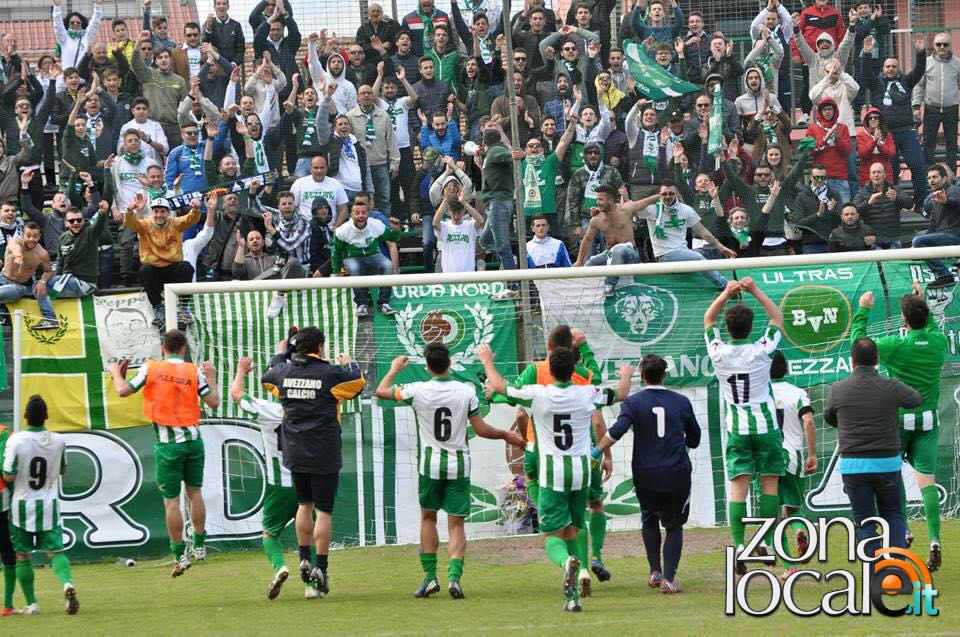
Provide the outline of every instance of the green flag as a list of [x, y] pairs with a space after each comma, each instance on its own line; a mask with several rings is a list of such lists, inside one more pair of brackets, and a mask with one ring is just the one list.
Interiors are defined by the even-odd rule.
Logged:
[[642, 48], [632, 41], [626, 39], [624, 49], [625, 63], [636, 83], [638, 91], [651, 100], [661, 100], [693, 93], [699, 92], [702, 88], [687, 81], [682, 80], [671, 74], [645, 54]]
[[723, 119], [723, 96], [719, 82], [714, 89], [712, 108], [709, 120], [708, 147], [708, 156], [722, 151], [723, 147], [722, 129]]

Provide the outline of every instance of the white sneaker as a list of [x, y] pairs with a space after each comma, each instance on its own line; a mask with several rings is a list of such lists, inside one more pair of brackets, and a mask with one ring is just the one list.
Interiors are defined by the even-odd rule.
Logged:
[[357, 318], [365, 318], [369, 316], [369, 308], [367, 305], [361, 304], [356, 306], [356, 314]]
[[274, 295], [270, 305], [265, 316], [269, 319], [277, 319], [282, 312], [286, 303], [286, 298], [285, 294], [277, 292]]
[[192, 552], [193, 561], [202, 561], [206, 558], [207, 554], [207, 550], [205, 546], [195, 547]]
[[191, 566], [191, 562], [187, 554], [185, 553], [179, 560], [175, 561], [170, 575], [175, 578], [184, 574]]
[[37, 603], [34, 603], [29, 605], [24, 608], [21, 614], [24, 615], [38, 615], [40, 611], [39, 607]]
[[322, 598], [322, 595], [318, 589], [314, 586], [308, 586], [305, 588], [304, 595], [305, 599], [315, 599]]
[[65, 583], [64, 588], [65, 610], [68, 615], [75, 615], [79, 609], [79, 603], [76, 596], [76, 588], [70, 583]]
[[519, 296], [519, 292], [510, 288], [506, 288], [503, 290], [491, 296], [492, 301], [503, 301], [514, 300]]
[[288, 578], [290, 574], [288, 567], [284, 564], [275, 574], [268, 589], [267, 596], [268, 600], [274, 600], [279, 594], [283, 584]]

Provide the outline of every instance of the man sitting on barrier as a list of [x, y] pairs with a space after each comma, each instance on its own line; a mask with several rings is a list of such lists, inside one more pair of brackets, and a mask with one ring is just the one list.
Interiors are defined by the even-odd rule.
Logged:
[[[25, 223], [22, 237], [14, 237], [7, 242], [2, 273], [0, 273], [0, 303], [12, 302], [32, 294], [36, 297], [43, 318], [33, 325], [33, 329], [44, 330], [57, 329], [59, 324], [47, 293], [47, 283], [53, 274], [48, 252], [40, 245], [41, 231], [40, 227], [35, 221]], [[34, 285], [33, 278], [38, 268], [42, 268], [43, 273], [40, 279]]]
[[[399, 274], [399, 256], [395, 245], [401, 238], [399, 232], [387, 227], [378, 219], [368, 219], [369, 211], [368, 204], [362, 200], [353, 202], [350, 219], [337, 228], [334, 234], [331, 261], [332, 276], [343, 274], [354, 276], [373, 274]], [[357, 307], [357, 318], [368, 317], [372, 300], [369, 289], [360, 287], [354, 289], [354, 301]], [[391, 286], [380, 287], [378, 298], [378, 310], [385, 315], [392, 315], [396, 311], [390, 306]], [[389, 259], [379, 251], [380, 241], [387, 241], [393, 259]]]

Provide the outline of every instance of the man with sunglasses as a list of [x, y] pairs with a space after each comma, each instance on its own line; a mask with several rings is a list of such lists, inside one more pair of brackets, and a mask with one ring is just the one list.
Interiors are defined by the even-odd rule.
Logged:
[[957, 163], [958, 113], [960, 106], [960, 60], [952, 55], [951, 40], [949, 33], [942, 32], [935, 35], [933, 44], [934, 48], [933, 55], [927, 56], [925, 72], [914, 90], [913, 103], [920, 101], [924, 104], [923, 123], [925, 155], [931, 160], [934, 156], [939, 136], [939, 131], [942, 125], [946, 152], [946, 165], [955, 171]]
[[187, 193], [205, 190], [208, 185], [203, 166], [203, 160], [205, 145], [212, 142], [200, 139], [199, 126], [189, 121], [181, 128], [178, 137], [182, 136], [183, 144], [173, 149], [167, 157], [165, 180], [167, 189], [173, 189], [176, 179], [181, 176], [180, 188]]
[[99, 247], [100, 239], [109, 217], [109, 207], [106, 201], [100, 201], [99, 207], [93, 206], [96, 211], [89, 223], [80, 209], [72, 208], [67, 210], [64, 220], [66, 231], [60, 234], [57, 257], [57, 274], [48, 282], [48, 288], [63, 297], [81, 297], [90, 295], [96, 290], [99, 276]]

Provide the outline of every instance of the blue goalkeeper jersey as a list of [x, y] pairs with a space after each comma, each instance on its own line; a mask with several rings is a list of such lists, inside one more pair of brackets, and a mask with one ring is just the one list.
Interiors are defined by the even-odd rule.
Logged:
[[619, 418], [607, 433], [618, 441], [632, 426], [633, 434], [632, 471], [635, 482], [643, 488], [655, 491], [675, 491], [689, 483], [692, 465], [685, 448], [696, 448], [700, 444], [701, 430], [688, 397], [658, 385], [651, 385], [627, 398], [622, 404]]

